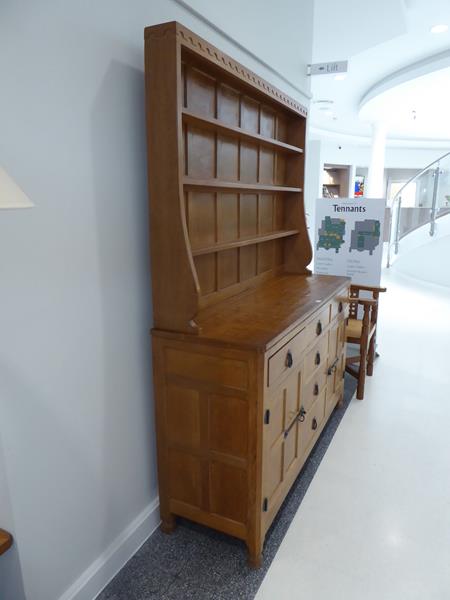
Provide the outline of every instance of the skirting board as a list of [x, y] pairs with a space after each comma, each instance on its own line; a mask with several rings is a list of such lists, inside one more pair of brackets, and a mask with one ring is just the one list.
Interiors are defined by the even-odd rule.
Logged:
[[111, 544], [80, 576], [64, 593], [58, 600], [94, 600], [97, 596], [152, 534], [160, 524], [159, 507], [159, 499], [158, 497], [141, 512]]

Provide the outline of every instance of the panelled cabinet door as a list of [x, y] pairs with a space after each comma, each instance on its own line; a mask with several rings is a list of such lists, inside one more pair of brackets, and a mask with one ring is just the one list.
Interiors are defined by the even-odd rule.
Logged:
[[344, 319], [338, 319], [332, 326], [329, 336], [329, 354], [327, 374], [326, 412], [328, 415], [332, 411], [342, 394], [343, 386], [343, 380], [345, 369], [346, 328]]
[[334, 364], [334, 371], [333, 392], [338, 393], [342, 386], [345, 369], [345, 358], [346, 336], [345, 338], [346, 330], [346, 325], [344, 320], [340, 320], [338, 323], [336, 328], [337, 332], [337, 340], [336, 357], [333, 362]]
[[267, 499], [269, 506], [277, 495], [283, 491], [283, 485], [288, 471], [296, 464], [298, 457], [297, 447], [298, 427], [298, 417], [300, 409], [300, 396], [301, 370], [297, 368], [272, 392], [267, 393], [264, 417], [263, 441], [264, 449], [263, 480], [263, 497]]
[[298, 444], [298, 449], [297, 451], [300, 459], [308, 452], [313, 439], [316, 437], [324, 419], [325, 413], [325, 406], [326, 390], [324, 389], [304, 416], [304, 420], [299, 423]]
[[336, 321], [333, 325], [329, 335], [329, 353], [327, 377], [327, 391], [329, 398], [337, 390], [342, 380], [341, 359], [343, 345], [342, 336], [345, 335], [345, 326], [344, 321]]
[[344, 377], [345, 371], [346, 340], [346, 324], [345, 319], [339, 322], [338, 330], [337, 351], [337, 355], [339, 358], [336, 371], [335, 387], [339, 387], [342, 383]]

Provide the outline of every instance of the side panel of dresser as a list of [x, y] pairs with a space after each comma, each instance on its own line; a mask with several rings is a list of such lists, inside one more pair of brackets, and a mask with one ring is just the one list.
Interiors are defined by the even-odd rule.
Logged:
[[163, 531], [170, 532], [174, 526], [174, 515], [182, 516], [245, 540], [249, 550], [249, 560], [257, 566], [261, 558], [262, 541], [260, 516], [261, 498], [261, 419], [262, 409], [264, 357], [255, 353], [166, 338], [153, 333], [154, 372], [160, 505]]
[[264, 536], [312, 449], [337, 403], [343, 399], [343, 378], [345, 366], [345, 333], [346, 305], [340, 302], [339, 297], [347, 295], [347, 289], [342, 289], [333, 300], [320, 308], [295, 334], [280, 342], [273, 351], [267, 354], [265, 379], [263, 441], [263, 506], [261, 530]]

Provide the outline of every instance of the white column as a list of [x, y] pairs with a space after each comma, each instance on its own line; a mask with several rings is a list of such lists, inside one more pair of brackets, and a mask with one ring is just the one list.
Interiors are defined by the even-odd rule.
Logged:
[[352, 198], [354, 197], [355, 187], [356, 169], [356, 165], [352, 163], [349, 167], [349, 197]]
[[366, 197], [377, 198], [381, 198], [385, 196], [384, 183], [385, 147], [386, 145], [386, 126], [382, 123], [374, 123], [372, 126], [373, 135], [372, 140], [371, 156], [368, 173], [368, 180], [366, 185], [365, 194]]
[[321, 140], [308, 140], [306, 147], [306, 155], [304, 193], [305, 211], [307, 215], [307, 225], [309, 229], [310, 236], [314, 240], [314, 227], [316, 203], [317, 198], [322, 197], [322, 179], [323, 175], [322, 144]]

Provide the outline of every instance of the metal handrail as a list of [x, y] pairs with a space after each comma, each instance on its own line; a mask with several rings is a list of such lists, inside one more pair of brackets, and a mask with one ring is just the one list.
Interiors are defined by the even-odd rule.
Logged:
[[450, 152], [448, 152], [443, 155], [429, 164], [429, 165], [424, 168], [408, 180], [400, 189], [395, 195], [393, 201], [394, 202], [397, 196], [401, 195], [402, 192], [409, 184], [422, 175], [427, 171], [434, 165], [442, 160], [448, 156], [450, 156]]
[[430, 222], [431, 224], [430, 235], [434, 235], [435, 230], [436, 208], [440, 163], [444, 159], [450, 155], [450, 152], [448, 152], [433, 161], [412, 177], [406, 182], [394, 196], [391, 209], [392, 215], [391, 227], [389, 237], [387, 260], [387, 267], [390, 267], [391, 249], [394, 244], [394, 251], [396, 255], [399, 249], [400, 233], [400, 216], [402, 192], [408, 185], [418, 179], [425, 173], [435, 166], [435, 178], [433, 190], [433, 194], [432, 207], [430, 211]]

